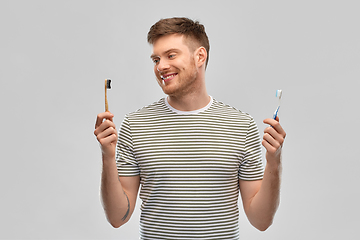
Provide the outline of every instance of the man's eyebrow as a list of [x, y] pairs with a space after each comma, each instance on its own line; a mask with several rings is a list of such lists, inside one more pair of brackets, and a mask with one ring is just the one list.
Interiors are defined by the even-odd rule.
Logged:
[[[180, 52], [180, 50], [176, 48], [172, 48], [167, 50], [162, 54], [166, 54], [170, 52]], [[152, 59], [159, 57], [159, 55], [153, 54], [149, 57]]]
[[150, 57], [151, 59], [155, 59], [153, 58], [160, 57], [158, 55], [154, 54], [153, 53]]

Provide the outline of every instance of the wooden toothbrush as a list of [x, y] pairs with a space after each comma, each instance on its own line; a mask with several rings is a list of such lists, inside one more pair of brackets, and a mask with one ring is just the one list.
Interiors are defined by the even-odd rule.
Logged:
[[107, 112], [109, 111], [108, 106], [107, 93], [107, 89], [111, 89], [111, 79], [105, 79], [105, 111]]

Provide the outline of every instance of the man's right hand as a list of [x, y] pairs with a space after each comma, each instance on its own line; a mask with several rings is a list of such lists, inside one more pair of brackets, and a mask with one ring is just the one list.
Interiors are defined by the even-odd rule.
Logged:
[[98, 140], [100, 144], [102, 153], [103, 155], [103, 159], [113, 159], [115, 158], [115, 154], [117, 139], [118, 139], [117, 134], [116, 127], [113, 121], [113, 119], [114, 115], [112, 113], [108, 112], [104, 112], [97, 115], [97, 116], [94, 133]]

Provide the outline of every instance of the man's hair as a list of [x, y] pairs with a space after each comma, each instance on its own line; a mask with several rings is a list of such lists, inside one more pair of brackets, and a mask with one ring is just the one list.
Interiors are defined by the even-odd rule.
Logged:
[[207, 57], [205, 66], [207, 66], [209, 58], [209, 54], [210, 46], [209, 41], [207, 35], [205, 31], [205, 27], [197, 21], [186, 18], [173, 17], [173, 18], [162, 19], [155, 23], [150, 29], [148, 33], [147, 38], [149, 44], [154, 44], [157, 40], [163, 36], [174, 34], [180, 34], [184, 36], [188, 39], [189, 45], [188, 43], [189, 48], [193, 51], [195, 50], [194, 45], [197, 47], [201, 47], [201, 46], [205, 48], [207, 52]]

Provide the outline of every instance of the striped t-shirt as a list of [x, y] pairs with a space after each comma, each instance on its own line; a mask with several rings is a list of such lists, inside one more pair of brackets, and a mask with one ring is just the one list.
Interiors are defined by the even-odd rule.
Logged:
[[119, 176], [129, 176], [140, 175], [140, 196], [142, 200], [140, 222], [140, 239], [239, 239], [238, 209], [239, 179], [246, 180], [258, 180], [263, 178], [263, 165], [261, 157], [261, 143], [258, 129], [252, 117], [234, 108], [212, 99], [206, 107], [197, 111], [189, 112], [181, 112], [171, 107], [164, 97], [157, 102], [125, 116], [119, 131], [119, 135], [116, 158]]

